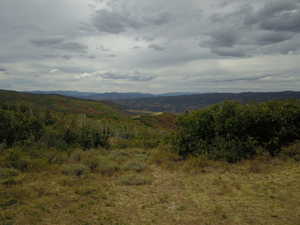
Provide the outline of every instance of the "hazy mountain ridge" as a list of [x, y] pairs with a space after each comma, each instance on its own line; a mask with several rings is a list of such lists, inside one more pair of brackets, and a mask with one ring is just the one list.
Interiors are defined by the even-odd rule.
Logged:
[[149, 98], [130, 100], [118, 100], [114, 102], [120, 105], [125, 109], [146, 110], [156, 112], [169, 112], [178, 113], [183, 112], [187, 110], [191, 110], [205, 107], [214, 104], [222, 102], [226, 100], [234, 100], [242, 103], [255, 102], [261, 102], [273, 100], [288, 99], [300, 99], [300, 92], [288, 91], [282, 92], [256, 92], [234, 93], [213, 93], [199, 94], [180, 96], [162, 96], [153, 98]]
[[54, 94], [83, 99], [111, 101], [119, 105], [126, 110], [139, 110], [157, 112], [169, 112], [178, 113], [190, 110], [201, 108], [228, 100], [233, 100], [245, 103], [254, 101], [255, 102], [262, 102], [272, 100], [296, 98], [296, 99], [300, 98], [300, 92], [293, 91], [273, 92], [254, 92], [232, 93], [205, 93], [199, 94], [183, 92], [178, 92], [159, 94], [154, 94], [134, 92], [122, 93], [117, 92], [99, 93], [88, 92], [70, 91], [33, 91], [29, 93], [40, 94]]
[[164, 96], [176, 96], [191, 95], [195, 93], [181, 92], [174, 92], [158, 94], [154, 94], [137, 92], [106, 92], [102, 93], [92, 92], [69, 91], [64, 91], [60, 90], [54, 91], [42, 91], [39, 90], [35, 91], [29, 91], [29, 93], [38, 94], [54, 94], [72, 97], [87, 99], [96, 100], [110, 100], [129, 99], [133, 99], [148, 98]]

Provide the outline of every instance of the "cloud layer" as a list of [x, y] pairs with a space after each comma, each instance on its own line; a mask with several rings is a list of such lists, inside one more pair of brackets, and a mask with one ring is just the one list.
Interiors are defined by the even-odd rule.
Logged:
[[226, 91], [256, 91], [299, 90], [300, 84], [300, 0], [219, 0], [213, 1], [183, 0], [126, 0], [50, 0], [0, 0], [0, 83], [0, 88], [21, 90], [44, 89], [61, 89], [104, 92], [105, 91], [141, 91], [154, 93], [180, 91], [203, 92]]

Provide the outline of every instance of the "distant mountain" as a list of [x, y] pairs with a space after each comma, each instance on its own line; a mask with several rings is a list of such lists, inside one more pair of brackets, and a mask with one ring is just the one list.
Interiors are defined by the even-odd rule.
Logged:
[[28, 93], [39, 94], [53, 94], [79, 98], [85, 99], [96, 100], [110, 100], [133, 99], [147, 98], [151, 97], [168, 96], [173, 96], [190, 95], [194, 93], [178, 92], [171, 93], [155, 94], [144, 93], [134, 92], [129, 92], [125, 93], [115, 92], [100, 93], [90, 92], [68, 91], [63, 91], [59, 90], [55, 91], [43, 91], [37, 90], [39, 91], [31, 91]]
[[262, 102], [271, 100], [286, 99], [300, 99], [300, 92], [287, 91], [283, 92], [263, 92], [257, 93], [253, 92], [241, 93], [217, 93], [195, 94], [188, 95], [170, 96], [162, 96], [149, 98], [139, 99], [119, 100], [113, 101], [120, 105], [127, 110], [139, 110], [157, 112], [169, 112], [178, 113], [183, 112], [187, 110], [191, 110], [200, 108], [228, 100], [233, 100], [238, 101], [243, 103], [252, 102]]
[[29, 91], [29, 93], [36, 94], [50, 95], [52, 94], [65, 96], [72, 97], [77, 97], [79, 98], [89, 96], [94, 94], [96, 93], [91, 92], [87, 92], [71, 91], [59, 91], [61, 90], [53, 91], [42, 91], [39, 90], [35, 91]]
[[59, 91], [30, 91], [30, 93], [37, 94], [53, 94], [65, 96], [80, 98], [84, 99], [97, 100], [108, 100], [127, 99], [133, 99], [142, 98], [155, 97], [155, 95], [146, 93], [131, 92], [127, 93], [110, 92], [104, 93], [87, 92], [71, 91], [61, 91], [57, 90]]
[[136, 92], [122, 93], [115, 92], [101, 93], [88, 92], [70, 91], [32, 91], [29, 93], [40, 94], [45, 94], [47, 95], [52, 94], [91, 100], [108, 101], [116, 103], [126, 110], [148, 111], [157, 112], [168, 112], [179, 113], [188, 110], [197, 109], [228, 100], [235, 100], [243, 103], [250, 102], [260, 102], [278, 99], [289, 99], [300, 98], [300, 92], [287, 91], [283, 92], [256, 92], [234, 93], [208, 93], [200, 94], [184, 92], [178, 92], [158, 94], [140, 93]]
[[155, 95], [158, 96], [181, 96], [192, 95], [197, 94], [199, 93], [187, 92], [169, 92], [171, 93], [166, 93]]

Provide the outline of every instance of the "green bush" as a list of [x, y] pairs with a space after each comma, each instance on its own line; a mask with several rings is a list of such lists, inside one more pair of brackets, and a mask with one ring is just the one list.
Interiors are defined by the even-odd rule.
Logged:
[[300, 101], [292, 100], [288, 101], [275, 101], [257, 104], [243, 104], [229, 101], [183, 115], [179, 117], [177, 124], [178, 129], [177, 133], [174, 137], [173, 143], [179, 154], [183, 156], [191, 155], [203, 154], [213, 159], [224, 159], [230, 162], [234, 162], [244, 159], [250, 158], [256, 154], [255, 147], [260, 146], [273, 156], [277, 155], [280, 151], [281, 147], [299, 138], [300, 138]]

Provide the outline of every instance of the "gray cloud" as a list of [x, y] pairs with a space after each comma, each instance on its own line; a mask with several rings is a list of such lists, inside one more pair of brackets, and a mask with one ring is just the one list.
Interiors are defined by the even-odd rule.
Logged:
[[297, 11], [293, 11], [282, 13], [281, 15], [277, 15], [267, 19], [265, 21], [261, 22], [260, 26], [264, 29], [268, 30], [283, 31], [299, 32], [300, 30], [300, 11], [298, 8]]
[[0, 72], [6, 72], [8, 71], [4, 68], [0, 68]]
[[88, 48], [88, 46], [84, 44], [75, 42], [65, 42], [67, 43], [58, 44], [60, 45], [55, 45], [54, 48], [75, 52], [86, 52]]
[[232, 28], [225, 27], [221, 27], [216, 30], [212, 32], [209, 34], [211, 38], [209, 45], [215, 47], [221, 46], [219, 47], [231, 47], [237, 43], [239, 39], [240, 35], [237, 29], [237, 28], [230, 27]]
[[110, 49], [106, 48], [102, 45], [100, 45], [100, 46], [95, 49], [97, 49], [101, 51], [106, 52], [110, 51]]
[[46, 47], [63, 50], [74, 52], [86, 52], [88, 48], [88, 46], [84, 44], [76, 42], [64, 42], [65, 39], [63, 38], [58, 37], [55, 37], [51, 38], [43, 38], [32, 40], [31, 41], [32, 44], [38, 47]]
[[212, 53], [213, 53], [219, 56], [230, 57], [243, 57], [247, 56], [247, 50], [240, 47], [234, 47], [236, 48], [230, 47], [221, 47], [217, 48], [213, 48], [211, 49]]
[[282, 42], [288, 40], [289, 40], [295, 35], [291, 33], [281, 32], [262, 32], [264, 33], [260, 33], [254, 38], [256, 39], [256, 43], [263, 45], [273, 44], [275, 43]]
[[42, 38], [31, 40], [31, 43], [38, 47], [49, 47], [54, 46], [60, 44], [64, 41], [64, 38], [58, 37], [49, 37], [47, 38]]
[[163, 51], [166, 49], [164, 47], [156, 44], [150, 44], [148, 47], [157, 51]]
[[103, 9], [97, 11], [93, 19], [93, 22], [96, 28], [101, 32], [111, 33], [116, 34], [123, 32], [126, 30], [127, 26], [131, 26], [135, 24], [134, 23], [132, 24], [130, 23], [134, 22], [123, 16], [113, 12]]
[[124, 13], [112, 10], [102, 9], [96, 11], [93, 17], [93, 23], [96, 28], [101, 32], [105, 33], [118, 34], [127, 31], [131, 29], [136, 30], [147, 27], [152, 26], [160, 26], [169, 22], [170, 20], [170, 15], [164, 12], [159, 14], [153, 15], [143, 16], [131, 14], [125, 11]]
[[[34, 0], [0, 0], [0, 58], [2, 74], [0, 83], [19, 90], [41, 87], [51, 89], [62, 88], [101, 91], [133, 91], [137, 90], [154, 92], [175, 91], [243, 90], [252, 89], [256, 86], [260, 89], [300, 89], [300, 79], [296, 79], [300, 71], [300, 0], [294, 0], [184, 0], [125, 0], [79, 0], [75, 1], [63, 0], [40, 1]], [[279, 76], [263, 77], [265, 74], [273, 74], [280, 70]], [[293, 76], [284, 77], [289, 70], [293, 70]], [[3, 76], [3, 69], [9, 71], [10, 76]], [[95, 71], [118, 71], [110, 73], [99, 73]], [[48, 73], [54, 69], [59, 69], [54, 73]], [[189, 73], [189, 79], [182, 78]], [[144, 71], [141, 74], [131, 71]]]
[[61, 66], [56, 68], [58, 69], [58, 70], [64, 73], [71, 74], [86, 73], [90, 73], [95, 72], [95, 70], [87, 68], [88, 67], [84, 67], [68, 66]]
[[250, 25], [258, 24], [261, 29], [276, 31], [281, 31], [300, 32], [300, 2], [296, 0], [289, 0], [283, 1], [277, 0], [275, 1], [270, 1], [266, 2], [262, 8], [250, 14], [245, 17], [245, 24], [252, 24]]
[[150, 75], [136, 74], [125, 74], [107, 73], [103, 73], [101, 74], [96, 74], [99, 76], [103, 78], [103, 79], [116, 80], [121, 80], [134, 81], [143, 82], [150, 81], [154, 79], [155, 79], [155, 77]]

